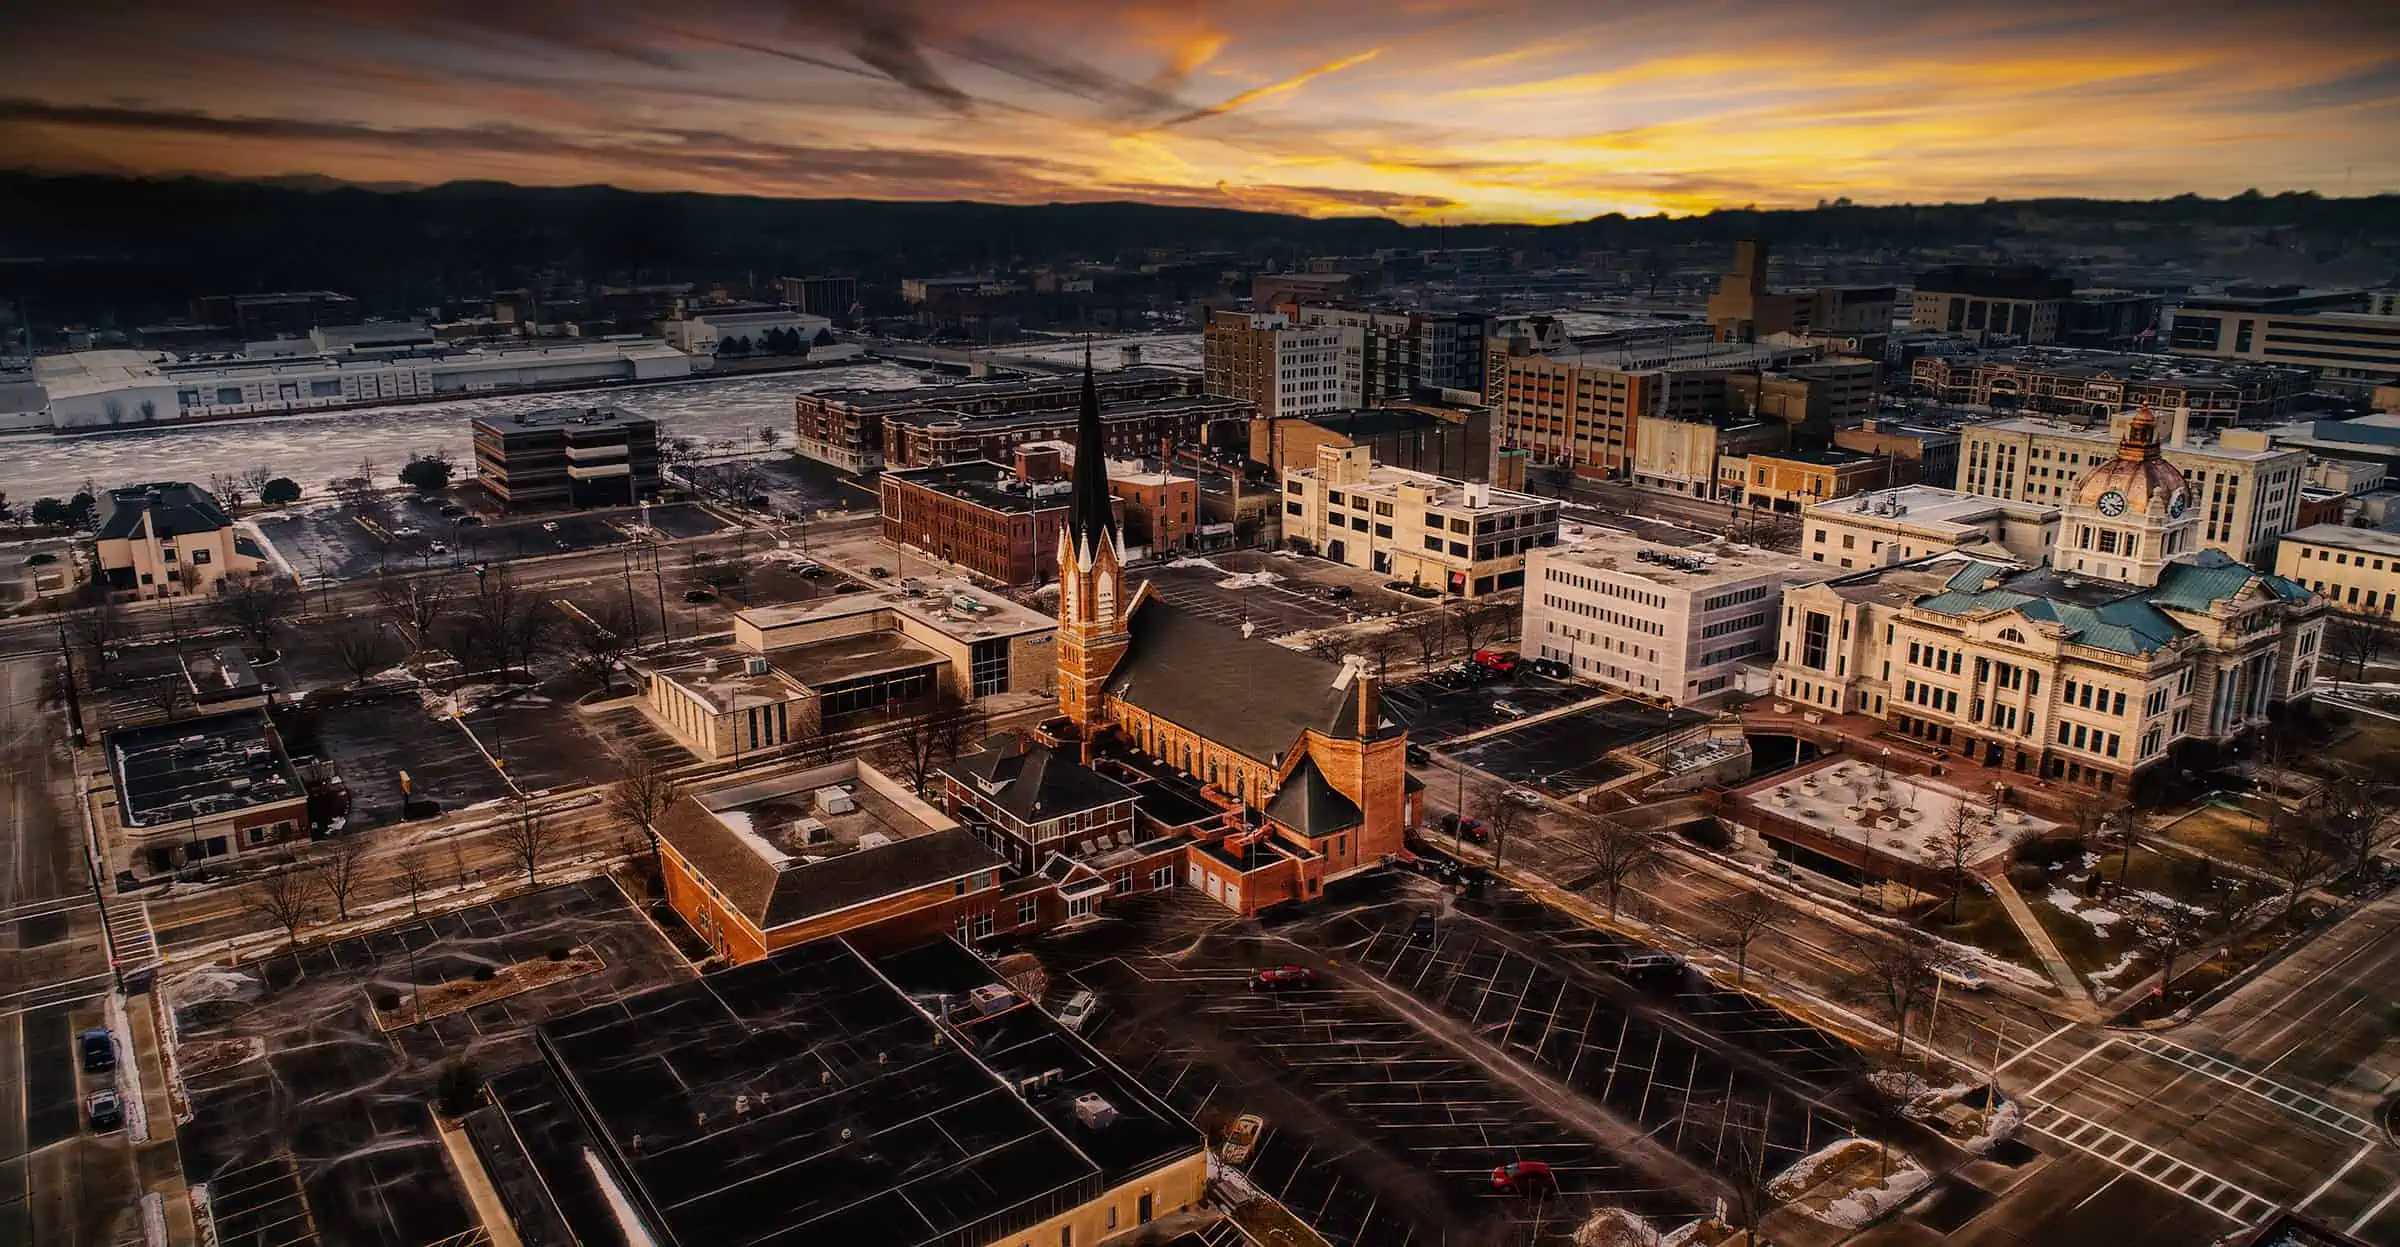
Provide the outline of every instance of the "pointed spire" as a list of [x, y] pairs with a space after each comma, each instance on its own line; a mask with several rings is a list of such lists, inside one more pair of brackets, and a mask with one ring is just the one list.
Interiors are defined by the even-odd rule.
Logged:
[[1077, 430], [1068, 530], [1078, 558], [1094, 558], [1103, 544], [1115, 544], [1116, 526], [1107, 475], [1105, 438], [1088, 336]]

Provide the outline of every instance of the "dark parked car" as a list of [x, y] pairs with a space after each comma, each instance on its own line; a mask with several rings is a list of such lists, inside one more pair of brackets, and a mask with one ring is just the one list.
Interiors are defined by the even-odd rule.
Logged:
[[481, 517], [470, 514], [463, 514], [454, 518], [453, 523], [460, 527], [473, 527], [484, 526], [485, 521]]
[[1437, 919], [1432, 914], [1421, 914], [1411, 923], [1410, 942], [1431, 945], [1435, 940], [1438, 929]]
[[1537, 674], [1554, 679], [1572, 679], [1572, 668], [1563, 661], [1547, 658], [1537, 658], [1529, 661], [1530, 669]]
[[1408, 764], [1421, 766], [1430, 764], [1430, 752], [1422, 746], [1413, 743], [1406, 746], [1405, 755]]
[[79, 1048], [82, 1066], [87, 1073], [102, 1073], [113, 1071], [116, 1066], [116, 1055], [111, 1034], [106, 1028], [94, 1028], [82, 1032], [79, 1038]]
[[813, 563], [804, 565], [799, 569], [798, 574], [804, 578], [813, 580], [822, 578], [825, 574], [825, 569], [821, 566]]
[[1349, 587], [1336, 585], [1328, 587], [1323, 591], [1324, 596], [1330, 600], [1339, 601], [1349, 599], [1354, 595], [1354, 591]]
[[891, 575], [890, 569], [880, 566], [871, 566], [868, 573], [874, 579], [888, 579]]
[[705, 587], [696, 587], [686, 591], [683, 595], [683, 600], [687, 603], [703, 603], [715, 600], [718, 596], [716, 589]]
[[1276, 989], [1288, 987], [1302, 987], [1314, 985], [1318, 980], [1317, 972], [1310, 967], [1294, 965], [1285, 965], [1264, 969], [1258, 972], [1254, 983], [1261, 988]]

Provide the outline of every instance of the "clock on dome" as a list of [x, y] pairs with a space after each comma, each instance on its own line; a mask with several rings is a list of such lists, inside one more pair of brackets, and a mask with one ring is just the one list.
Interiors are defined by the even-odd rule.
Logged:
[[2096, 501], [2097, 509], [2102, 515], [2113, 518], [2123, 515], [2127, 508], [2127, 497], [2122, 491], [2110, 490], [2099, 497]]
[[2187, 511], [2189, 504], [2188, 492], [2183, 489], [2177, 489], [2171, 495], [2168, 502], [2167, 513], [2170, 518], [2179, 518]]

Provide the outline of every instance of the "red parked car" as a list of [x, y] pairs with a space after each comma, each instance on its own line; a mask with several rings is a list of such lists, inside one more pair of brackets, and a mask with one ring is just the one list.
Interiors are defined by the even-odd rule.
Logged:
[[1317, 972], [1310, 967], [1295, 965], [1285, 965], [1259, 970], [1254, 981], [1257, 986], [1270, 989], [1311, 986], [1318, 981]]
[[1550, 1168], [1546, 1163], [1538, 1161], [1518, 1160], [1503, 1165], [1493, 1170], [1492, 1181], [1495, 1190], [1506, 1193], [1547, 1192], [1555, 1189], [1555, 1182]]
[[1488, 649], [1478, 649], [1472, 656], [1474, 662], [1502, 675], [1513, 675], [1520, 662], [1519, 656], [1516, 652]]

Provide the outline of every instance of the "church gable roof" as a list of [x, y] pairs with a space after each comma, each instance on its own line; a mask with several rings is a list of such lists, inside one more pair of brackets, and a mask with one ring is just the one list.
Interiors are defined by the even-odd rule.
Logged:
[[1312, 758], [1304, 758], [1266, 806], [1265, 812], [1268, 818], [1309, 838], [1315, 839], [1361, 826], [1364, 820], [1360, 808], [1331, 785]]
[[1360, 680], [1345, 677], [1343, 667], [1203, 621], [1153, 596], [1144, 598], [1127, 623], [1132, 640], [1107, 682], [1107, 693], [1260, 762], [1272, 762], [1293, 749], [1304, 732], [1313, 730], [1334, 738], [1356, 739]]

